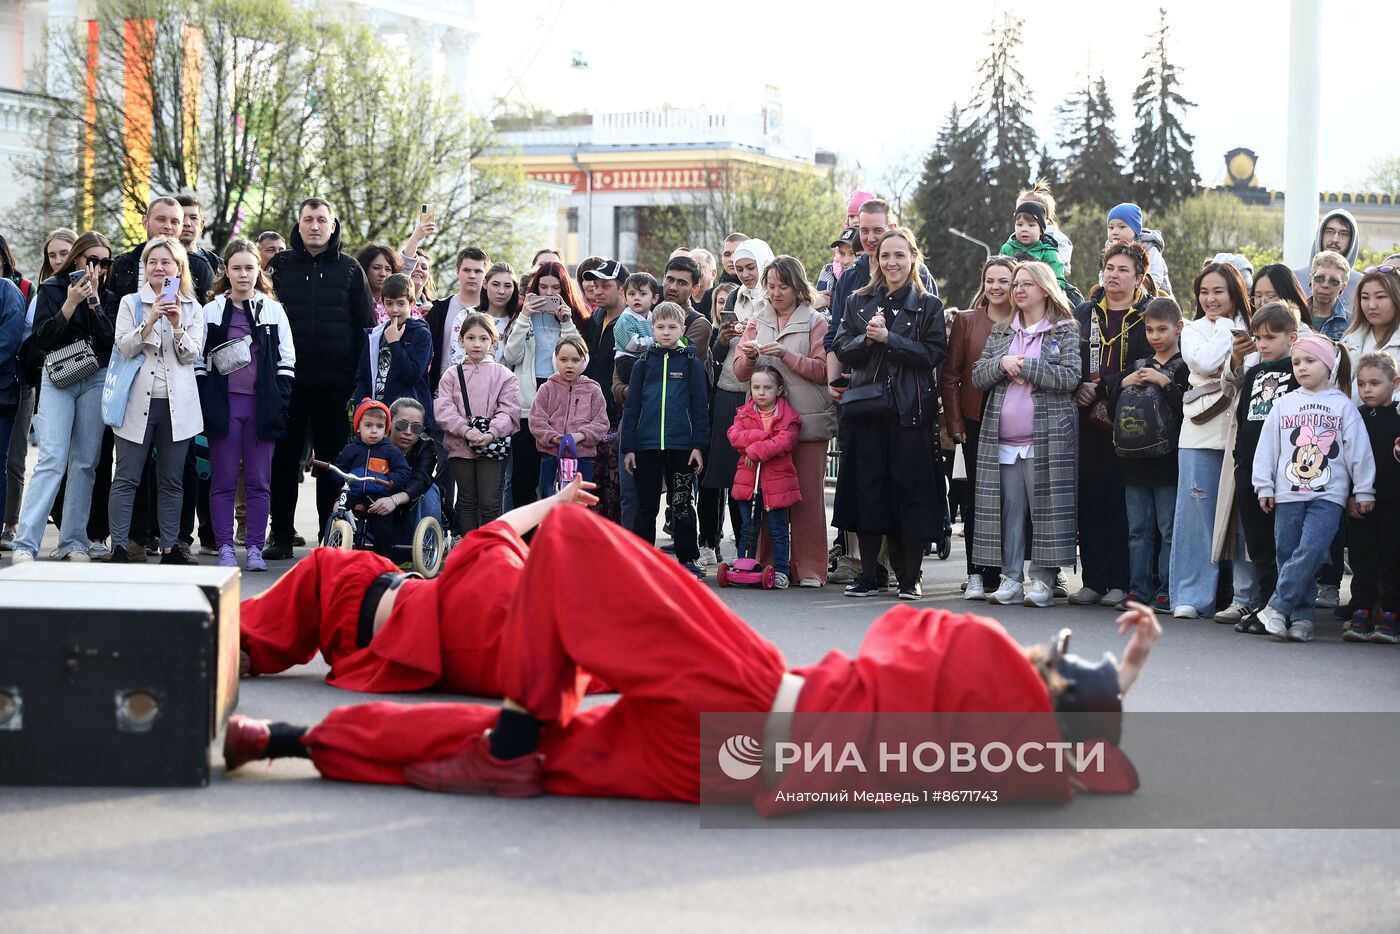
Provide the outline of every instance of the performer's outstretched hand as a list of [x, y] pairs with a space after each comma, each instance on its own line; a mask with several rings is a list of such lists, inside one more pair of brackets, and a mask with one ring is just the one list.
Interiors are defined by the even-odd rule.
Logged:
[[1120, 635], [1133, 631], [1119, 667], [1120, 694], [1125, 695], [1138, 678], [1146, 661], [1162, 632], [1162, 628], [1154, 612], [1142, 603], [1129, 602], [1127, 610], [1116, 619]]
[[577, 473], [568, 485], [554, 494], [560, 504], [573, 504], [585, 506], [592, 506], [599, 502], [598, 497], [589, 491], [597, 488], [595, 483], [583, 480], [582, 475]]

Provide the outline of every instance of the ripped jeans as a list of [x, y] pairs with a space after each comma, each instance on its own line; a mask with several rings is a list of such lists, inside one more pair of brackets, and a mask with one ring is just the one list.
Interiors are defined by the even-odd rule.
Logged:
[[[1179, 450], [1179, 470], [1169, 574], [1170, 602], [1173, 608], [1184, 605], [1194, 607], [1203, 618], [1215, 613], [1219, 565], [1211, 559], [1213, 534], [1224, 451], [1220, 450], [1183, 448]], [[1256, 605], [1259, 597], [1253, 567], [1244, 556], [1243, 538], [1240, 534], [1241, 546], [1234, 561], [1234, 600], [1247, 605]], [[1245, 490], [1242, 495], [1250, 495], [1253, 491]]]

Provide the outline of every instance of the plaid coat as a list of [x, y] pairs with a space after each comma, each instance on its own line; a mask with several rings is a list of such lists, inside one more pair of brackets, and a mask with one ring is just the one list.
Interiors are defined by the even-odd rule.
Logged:
[[[1077, 520], [1078, 412], [1072, 397], [1082, 375], [1077, 323], [1072, 318], [1055, 325], [1044, 342], [1041, 357], [1027, 360], [1023, 374], [1033, 384], [1034, 416], [1034, 443], [1031, 562], [1039, 567], [1072, 567], [1076, 565]], [[1009, 380], [1001, 367], [1001, 358], [1007, 354], [1014, 336], [1008, 324], [995, 325], [971, 374], [974, 384], [988, 393], [981, 426], [975, 497], [976, 532], [972, 546], [972, 563], [996, 568], [1002, 565], [1001, 517], [1002, 510], [998, 456], [999, 420]]]

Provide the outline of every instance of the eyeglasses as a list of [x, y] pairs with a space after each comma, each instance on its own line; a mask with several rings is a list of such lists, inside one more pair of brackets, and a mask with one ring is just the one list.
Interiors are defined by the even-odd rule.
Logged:
[[1368, 267], [1364, 270], [1364, 274], [1368, 275], [1376, 272], [1389, 273], [1400, 273], [1400, 267], [1387, 264], [1388, 265], [1372, 266]]
[[425, 427], [423, 422], [413, 421], [406, 419], [396, 419], [393, 424], [394, 430], [402, 432], [407, 431], [416, 434], [421, 434]]
[[1341, 278], [1326, 276], [1319, 273], [1312, 277], [1312, 283], [1320, 285], [1325, 283], [1333, 287], [1339, 287], [1342, 283]]

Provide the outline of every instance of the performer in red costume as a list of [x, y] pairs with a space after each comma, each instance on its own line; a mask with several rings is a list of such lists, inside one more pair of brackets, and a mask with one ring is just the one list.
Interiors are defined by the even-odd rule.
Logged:
[[[701, 782], [700, 713], [949, 712], [1017, 712], [1047, 715], [1066, 710], [1122, 708], [1120, 698], [1133, 684], [1162, 629], [1149, 609], [1136, 606], [1118, 618], [1120, 632], [1134, 631], [1121, 666], [1109, 657], [1094, 667], [1067, 655], [1024, 650], [992, 619], [898, 606], [873, 623], [855, 659], [833, 651], [815, 665], [789, 672], [779, 651], [740, 620], [708, 589], [639, 539], [579, 508], [555, 511], [537, 531], [502, 638], [501, 679], [507, 700], [500, 709], [471, 704], [369, 704], [340, 708], [311, 730], [235, 716], [224, 739], [227, 769], [261, 758], [308, 756], [327, 779], [413, 785], [437, 791], [523, 797], [544, 793], [698, 802]], [[617, 703], [579, 710], [583, 671], [597, 672], [623, 696]], [[578, 605], [578, 582], [567, 575], [584, 552], [596, 566], [626, 570], [591, 580], [589, 604]], [[1071, 796], [1070, 777], [1059, 774], [1018, 790], [1024, 799], [1063, 800]], [[777, 810], [761, 783], [750, 789], [761, 811]], [[1137, 787], [1130, 764], [1116, 774], [1121, 791]]]
[[449, 554], [440, 575], [429, 581], [401, 572], [393, 562], [372, 552], [316, 548], [267, 592], [241, 602], [241, 663], [244, 674], [272, 674], [311, 661], [318, 649], [332, 669], [326, 681], [335, 687], [364, 692], [403, 692], [429, 689], [482, 696], [503, 696], [498, 661], [501, 634], [529, 551], [521, 536], [535, 527], [559, 504], [593, 505], [598, 502], [579, 482], [545, 499], [514, 510], [466, 536]]

